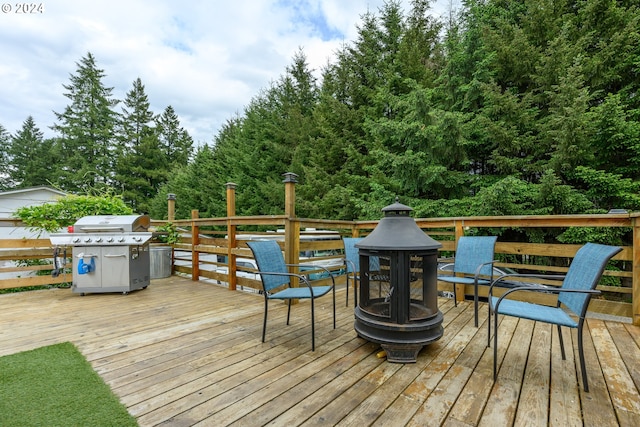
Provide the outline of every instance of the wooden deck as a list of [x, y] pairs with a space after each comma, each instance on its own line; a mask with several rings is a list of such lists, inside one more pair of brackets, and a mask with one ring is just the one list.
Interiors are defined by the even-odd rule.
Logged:
[[0, 356], [64, 341], [74, 342], [142, 426], [302, 425], [459, 426], [553, 425], [640, 426], [640, 328], [628, 324], [589, 318], [585, 341], [591, 393], [584, 393], [579, 381], [575, 334], [565, 330], [566, 362], [561, 359], [555, 328], [542, 324], [505, 318], [500, 328], [500, 373], [495, 385], [492, 380], [492, 350], [486, 348], [486, 306], [481, 309], [481, 328], [473, 328], [473, 307], [466, 302], [454, 307], [450, 300], [439, 300], [446, 330], [442, 339], [422, 350], [416, 364], [392, 364], [377, 355], [381, 348], [357, 337], [353, 327], [353, 309], [344, 306], [344, 289], [338, 292], [338, 326], [331, 329], [330, 299], [319, 300], [316, 351], [311, 353], [308, 302], [293, 307], [291, 326], [285, 326], [286, 308], [280, 303], [272, 302], [266, 343], [260, 343], [263, 304], [262, 297], [175, 277], [153, 281], [151, 287], [125, 296], [117, 294], [77, 295], [68, 290], [52, 290], [0, 295]]

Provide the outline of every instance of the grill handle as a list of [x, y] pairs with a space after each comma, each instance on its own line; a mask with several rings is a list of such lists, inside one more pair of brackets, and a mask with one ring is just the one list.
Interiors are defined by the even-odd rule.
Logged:
[[106, 258], [110, 258], [125, 257], [125, 258], [128, 257], [128, 254], [104, 254], [106, 255], [102, 255]]
[[87, 232], [102, 232], [119, 231], [123, 232], [125, 231], [123, 227], [117, 226], [101, 226], [97, 227], [85, 226], [74, 226], [77, 228], [82, 231]]
[[100, 256], [96, 254], [89, 254], [81, 253], [77, 255], [77, 258], [81, 259], [82, 258], [97, 258]]

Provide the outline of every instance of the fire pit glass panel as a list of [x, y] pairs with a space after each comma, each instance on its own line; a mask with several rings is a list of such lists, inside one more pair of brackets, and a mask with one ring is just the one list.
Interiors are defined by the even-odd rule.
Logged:
[[379, 252], [372, 252], [360, 250], [359, 252], [361, 269], [369, 273], [365, 276], [361, 276], [361, 294], [360, 299], [365, 302], [360, 304], [362, 310], [372, 315], [383, 317], [390, 318], [391, 314], [390, 305], [391, 296], [393, 291], [390, 286], [389, 268], [390, 262], [390, 258]]

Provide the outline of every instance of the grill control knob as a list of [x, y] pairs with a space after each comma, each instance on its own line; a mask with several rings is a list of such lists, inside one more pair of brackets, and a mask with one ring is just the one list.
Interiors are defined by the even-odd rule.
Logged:
[[78, 243], [82, 240], [78, 237], [76, 237], [72, 239], [73, 243]]
[[123, 237], [119, 237], [118, 240], [118, 242], [124, 242], [125, 240], [125, 238]]
[[141, 242], [142, 238], [141, 240], [141, 237], [137, 236], [135, 236], [134, 235], [133, 240], [137, 242]]
[[87, 237], [83, 240], [87, 243], [91, 242], [91, 238], [89, 237]]
[[99, 237], [95, 239], [95, 242], [100, 243], [98, 242], [102, 242], [102, 238], [100, 237]]
[[107, 242], [112, 243], [110, 242], [114, 242], [114, 238], [113, 237], [109, 237], [108, 239], [107, 237]]

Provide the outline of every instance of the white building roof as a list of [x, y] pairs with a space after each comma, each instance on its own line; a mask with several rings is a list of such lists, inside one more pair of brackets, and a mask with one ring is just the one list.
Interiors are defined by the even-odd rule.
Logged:
[[41, 186], [37, 187], [33, 187], [0, 192], [0, 218], [10, 218], [14, 217], [14, 212], [21, 207], [28, 206], [38, 205], [54, 201], [68, 194], [64, 192], [47, 186]]

